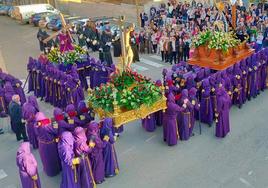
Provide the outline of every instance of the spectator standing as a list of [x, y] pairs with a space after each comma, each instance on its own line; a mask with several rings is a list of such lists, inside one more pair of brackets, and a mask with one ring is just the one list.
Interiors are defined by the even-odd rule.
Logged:
[[9, 105], [9, 113], [11, 121], [11, 124], [14, 126], [16, 135], [17, 141], [20, 141], [22, 138], [24, 141], [28, 141], [28, 140], [25, 129], [25, 123], [22, 122], [22, 108], [21, 106], [20, 99], [19, 95], [13, 95], [12, 98], [12, 100]]

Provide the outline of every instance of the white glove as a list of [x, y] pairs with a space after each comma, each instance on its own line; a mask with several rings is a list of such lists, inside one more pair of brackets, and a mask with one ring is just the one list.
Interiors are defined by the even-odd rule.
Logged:
[[80, 34], [79, 37], [81, 40], [83, 38], [83, 34]]
[[85, 40], [88, 42], [91, 40], [88, 38]]
[[92, 44], [95, 45], [97, 44], [97, 40], [93, 40]]

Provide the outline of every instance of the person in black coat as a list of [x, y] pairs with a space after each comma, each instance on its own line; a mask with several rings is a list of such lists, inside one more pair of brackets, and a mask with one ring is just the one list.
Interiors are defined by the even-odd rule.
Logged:
[[9, 113], [11, 121], [11, 124], [13, 124], [15, 128], [15, 130], [17, 141], [20, 141], [22, 138], [24, 141], [28, 141], [28, 140], [25, 129], [25, 123], [22, 122], [22, 108], [21, 106], [20, 99], [19, 95], [13, 95], [12, 98], [12, 100], [9, 105]]
[[40, 51], [45, 52], [45, 50], [46, 44], [42, 41], [44, 40], [49, 36], [46, 31], [41, 28], [40, 27], [37, 34], [37, 38], [39, 42]]
[[87, 47], [92, 49], [93, 52], [94, 50], [94, 52], [98, 50], [99, 44], [99, 38], [98, 33], [96, 29], [95, 23], [91, 22], [93, 21], [88, 21], [84, 29], [84, 30], [83, 34], [86, 39]]
[[112, 42], [112, 37], [110, 31], [111, 30], [107, 27], [105, 31], [104, 30], [100, 38], [100, 45], [99, 54], [99, 58], [101, 61], [106, 63], [106, 65], [110, 67], [113, 63], [112, 56], [110, 50]]
[[114, 53], [114, 57], [120, 57], [122, 52], [121, 47], [121, 41], [119, 36], [117, 35], [116, 34], [113, 41]]
[[139, 55], [137, 45], [136, 38], [134, 34], [134, 31], [130, 32], [130, 45], [133, 52], [133, 62], [140, 61], [139, 59]]

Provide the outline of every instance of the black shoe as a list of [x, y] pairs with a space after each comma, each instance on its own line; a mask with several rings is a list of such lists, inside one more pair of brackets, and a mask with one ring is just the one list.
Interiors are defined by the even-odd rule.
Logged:
[[17, 141], [21, 141], [22, 139], [22, 137], [18, 138], [17, 137]]
[[23, 138], [24, 143], [25, 142], [28, 142], [30, 140], [27, 138]]
[[195, 136], [195, 134], [193, 132], [191, 136]]
[[101, 184], [106, 180], [104, 180], [96, 182], [96, 184]]
[[104, 177], [109, 178], [116, 176], [114, 175], [116, 174], [110, 174], [112, 175], [107, 175]]
[[4, 132], [1, 128], [0, 130], [0, 135], [3, 134], [4, 134]]

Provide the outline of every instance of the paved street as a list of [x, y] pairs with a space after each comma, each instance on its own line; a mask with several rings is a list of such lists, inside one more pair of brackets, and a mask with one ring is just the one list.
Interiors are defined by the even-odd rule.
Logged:
[[[231, 133], [224, 139], [218, 139], [214, 136], [215, 130], [215, 126], [210, 128], [206, 125], [202, 125], [202, 135], [199, 135], [197, 123], [194, 136], [188, 142], [180, 142], [177, 146], [169, 147], [162, 141], [162, 128], [158, 128], [156, 132], [150, 133], [145, 132], [141, 126], [141, 121], [133, 122], [125, 126], [125, 131], [116, 144], [117, 154], [119, 159], [120, 169], [120, 174], [113, 178], [108, 179], [97, 188], [207, 188], [268, 188], [268, 180], [267, 176], [268, 164], [268, 118], [267, 114], [268, 102], [268, 90], [255, 99], [250, 101], [240, 109], [233, 107], [231, 111]], [[8, 72], [23, 80], [27, 77], [26, 67], [27, 61], [29, 56], [37, 57], [39, 53], [38, 47], [38, 43], [36, 38], [37, 28], [27, 25], [19, 25], [13, 20], [7, 17], [0, 17], [0, 66], [1, 64], [1, 58], [5, 62]], [[20, 182], [15, 159], [18, 146], [15, 135], [10, 133], [9, 123], [9, 119], [0, 119], [0, 126], [4, 125], [5, 134], [0, 136], [0, 188], [20, 188]], [[139, 72], [154, 79], [161, 78], [162, 69], [168, 65], [161, 62], [158, 56], [154, 55], [140, 57], [142, 61], [132, 66]], [[39, 171], [41, 178], [42, 187], [47, 188], [55, 188], [59, 187], [61, 176], [51, 178], [46, 176], [43, 171], [38, 151], [33, 151], [38, 161]], [[52, 106], [40, 102], [41, 109], [46, 112], [47, 115], [51, 115], [52, 110]]]

